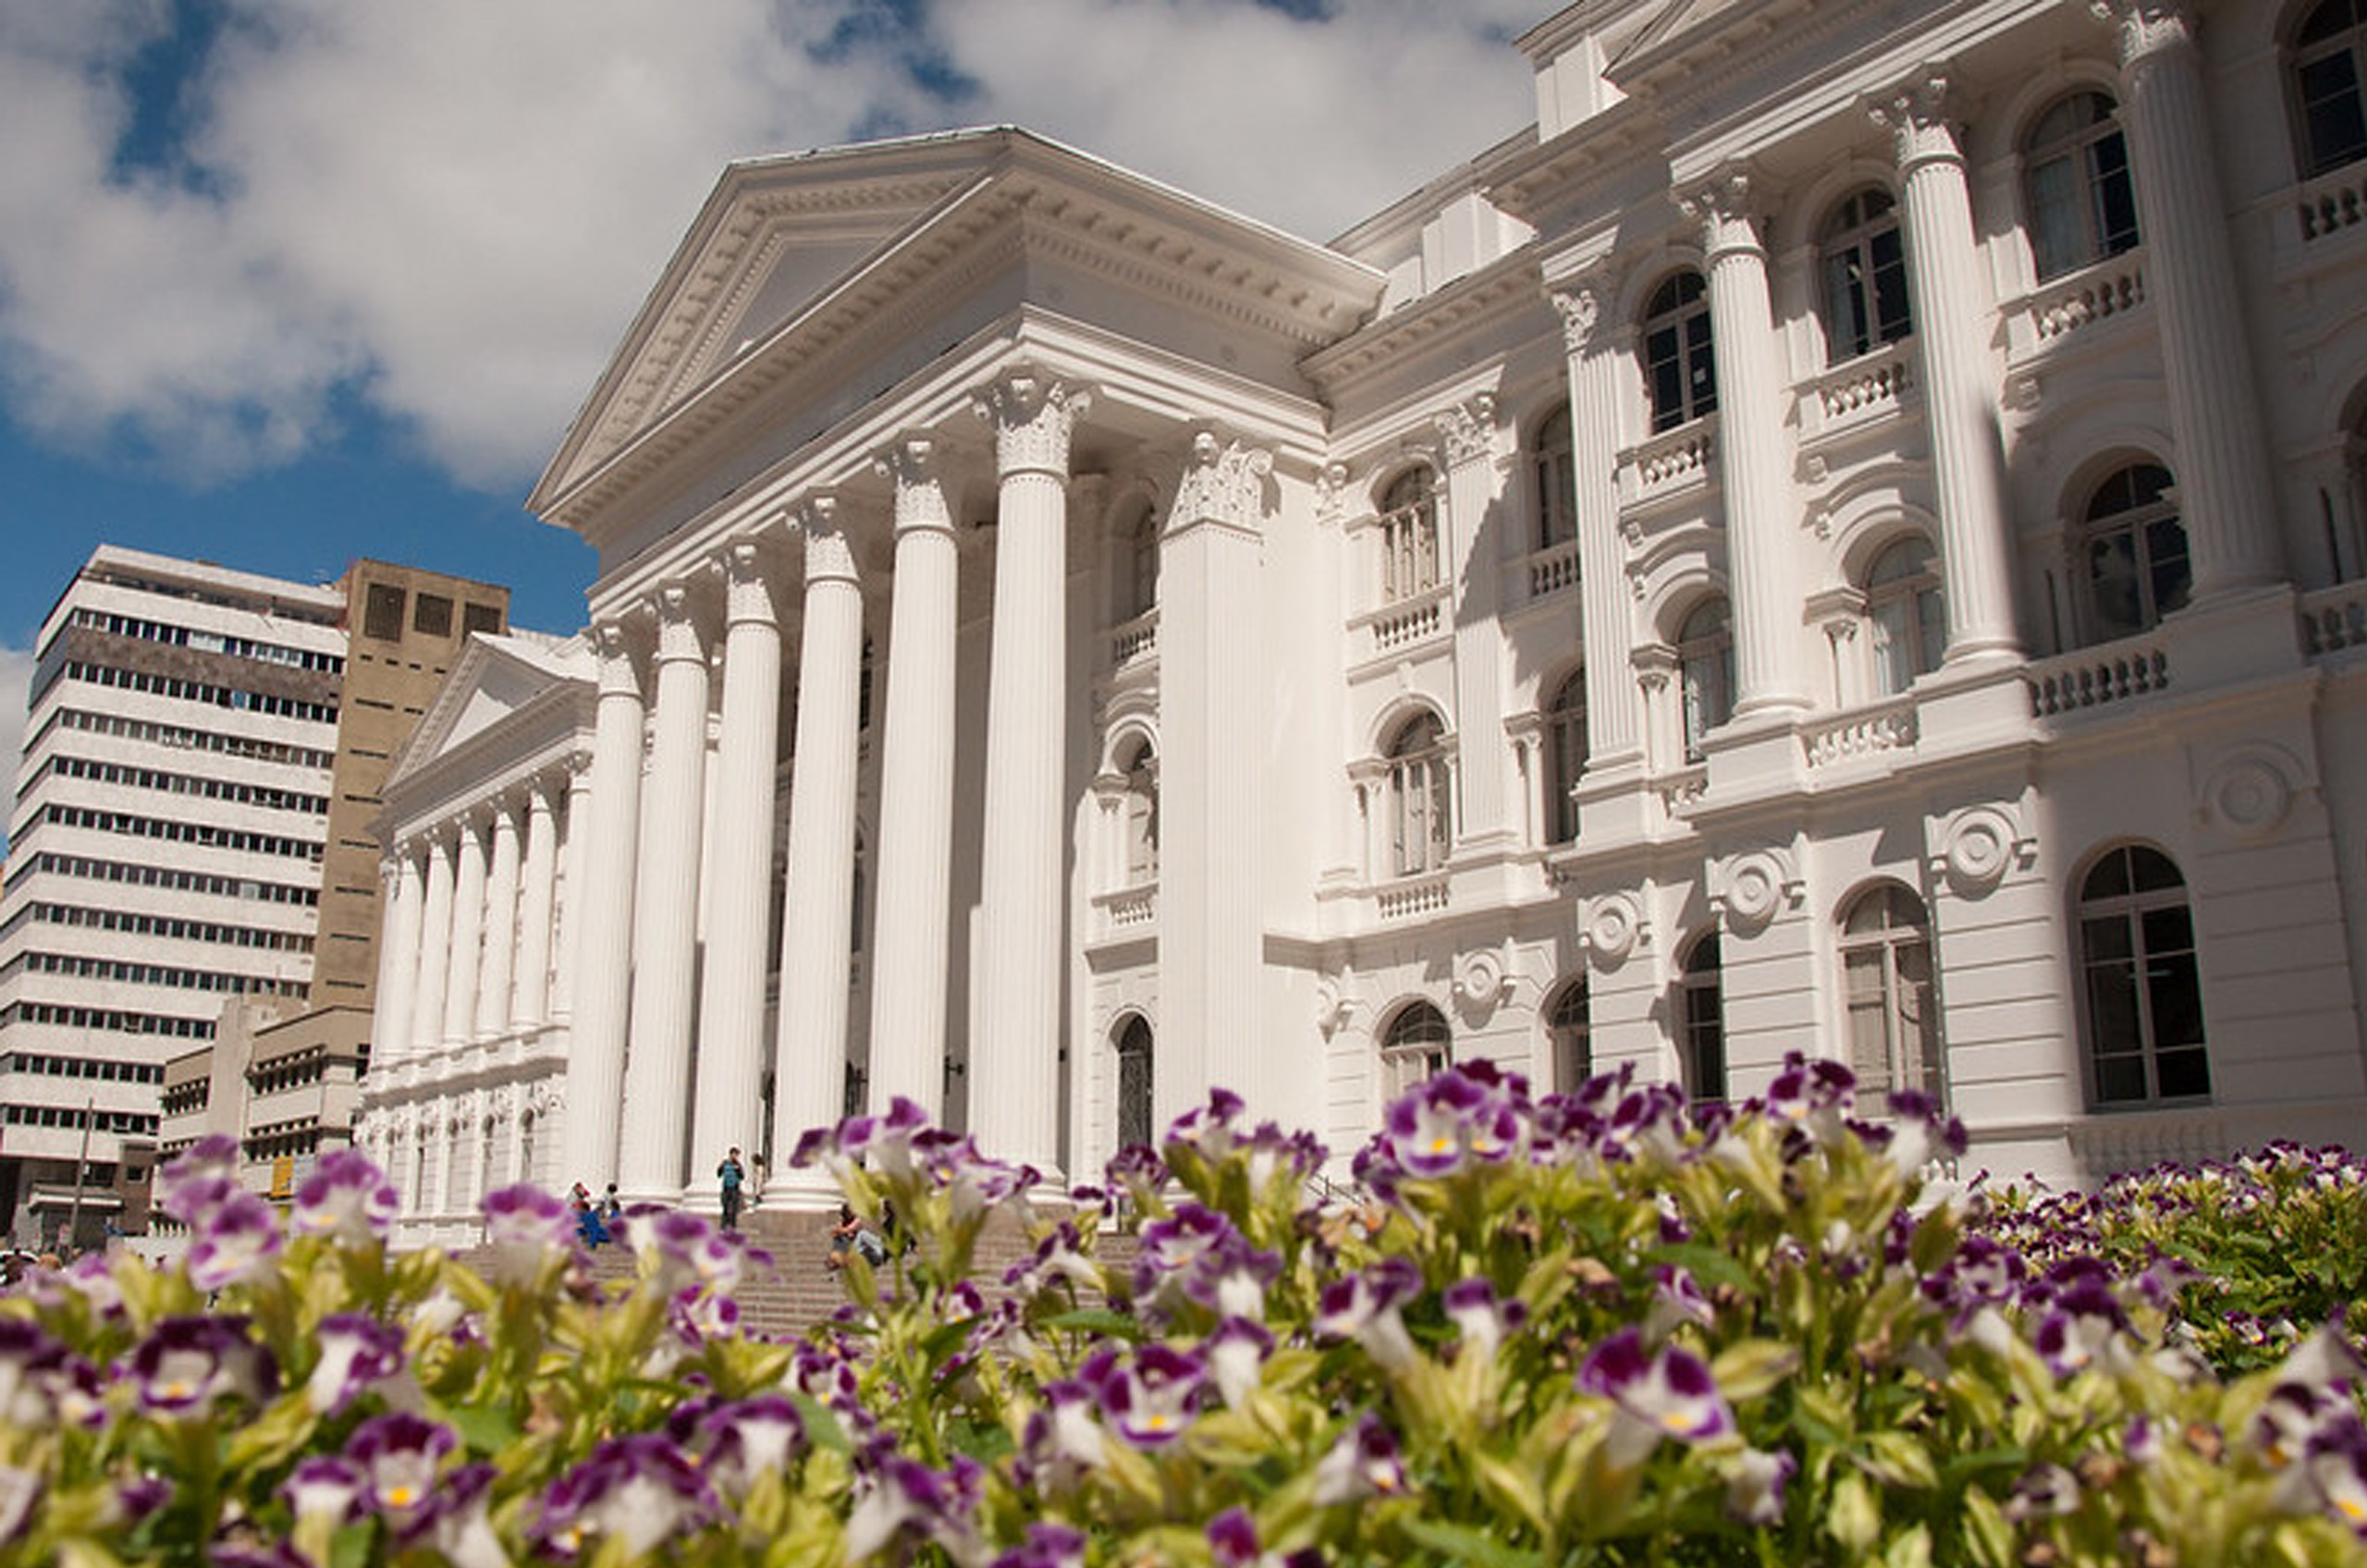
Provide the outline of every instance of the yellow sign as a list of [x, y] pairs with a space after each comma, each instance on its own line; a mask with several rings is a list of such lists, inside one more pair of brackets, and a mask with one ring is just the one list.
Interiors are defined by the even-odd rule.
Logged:
[[276, 1199], [290, 1198], [293, 1190], [295, 1160], [291, 1155], [275, 1158], [272, 1168], [272, 1182], [270, 1196]]

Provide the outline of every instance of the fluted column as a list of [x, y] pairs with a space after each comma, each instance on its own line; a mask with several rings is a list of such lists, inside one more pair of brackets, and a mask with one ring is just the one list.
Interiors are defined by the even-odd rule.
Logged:
[[2117, 27], [2126, 128], [2147, 260], [2148, 293], [2157, 312], [2169, 415], [2177, 447], [2175, 472], [2193, 569], [2196, 601], [2281, 581], [2285, 573], [2260, 398], [2246, 336], [2244, 303], [2232, 256], [2230, 218], [2213, 153], [2212, 123], [2189, 7], [2174, 0], [2107, 0]]
[[688, 1131], [708, 695], [707, 645], [689, 583], [675, 582], [656, 594], [657, 632], [650, 763], [643, 813], [633, 940], [633, 982], [618, 1179], [627, 1200], [673, 1203], [682, 1196]]
[[1620, 440], [1620, 377], [1628, 371], [1633, 350], [1603, 327], [1602, 311], [1609, 280], [1596, 275], [1585, 275], [1557, 285], [1552, 298], [1563, 321], [1571, 411], [1587, 709], [1588, 772], [1594, 773], [1635, 763], [1641, 755], [1640, 700], [1627, 663], [1631, 633], [1615, 474]]
[[872, 970], [868, 1101], [881, 1111], [901, 1095], [937, 1115], [941, 1112], [946, 1032], [954, 742], [957, 546], [932, 437], [918, 434], [903, 436], [878, 459], [894, 484], [895, 553], [883, 753]]
[[522, 847], [513, 801], [496, 801], [491, 820], [490, 864], [484, 900], [483, 964], [479, 979], [473, 1034], [482, 1039], [497, 1035], [506, 1028], [510, 1013], [514, 981]]
[[1448, 409], [1436, 420], [1446, 459], [1448, 539], [1441, 541], [1453, 581], [1454, 690], [1458, 729], [1465, 738], [1459, 751], [1460, 797], [1455, 836], [1459, 843], [1510, 843], [1502, 691], [1502, 575], [1497, 533], [1483, 524], [1498, 496], [1496, 396], [1484, 390]]
[[455, 877], [454, 851], [451, 840], [441, 830], [431, 835], [426, 848], [427, 864], [415, 1005], [411, 1018], [410, 1059], [430, 1055], [442, 1038], [445, 1005], [450, 974], [451, 946], [450, 941]]
[[464, 1042], [472, 1036], [476, 1013], [478, 984], [482, 969], [487, 873], [484, 829], [473, 815], [467, 815], [459, 823], [455, 862], [455, 886], [449, 931], [450, 961], [441, 1034], [447, 1043]]
[[724, 551], [725, 617], [720, 734], [715, 765], [714, 830], [706, 950], [702, 977], [693, 1169], [710, 1170], [733, 1146], [748, 1155], [761, 1146], [769, 909], [782, 643], [773, 594], [770, 546], [742, 539]]
[[549, 1018], [550, 967], [553, 946], [558, 852], [558, 828], [549, 779], [538, 777], [528, 784], [525, 799], [527, 817], [523, 864], [517, 920], [518, 942], [513, 986], [508, 1001], [509, 1022], [514, 1027], [532, 1028]]
[[976, 407], [995, 428], [999, 480], [995, 585], [987, 714], [980, 958], [970, 1072], [972, 1129], [988, 1154], [1056, 1170], [1063, 915], [1063, 830], [1071, 806], [1064, 785], [1067, 477], [1071, 434], [1087, 401], [1085, 394], [1023, 367], [1005, 373], [981, 393]]
[[591, 754], [578, 753], [570, 757], [568, 771], [566, 813], [560, 827], [560, 886], [553, 900], [557, 935], [549, 1016], [555, 1019], [572, 1019], [581, 962], [590, 859], [590, 825], [594, 819], [593, 790], [595, 776]]
[[1728, 171], [1699, 186], [1684, 197], [1686, 209], [1702, 222], [1718, 393], [1718, 448], [1726, 519], [1728, 575], [1733, 599], [1738, 690], [1735, 718], [1799, 709], [1807, 704], [1798, 667], [1800, 608], [1790, 568], [1792, 515], [1780, 379], [1764, 254], [1749, 213], [1748, 177]]
[[375, 994], [373, 1035], [373, 1066], [381, 1072], [399, 1063], [411, 1050], [412, 1020], [418, 981], [424, 883], [418, 855], [411, 845], [399, 845], [381, 863], [386, 909], [380, 954], [380, 970]]
[[1946, 80], [1933, 73], [1885, 95], [1875, 107], [1875, 117], [1893, 130], [1903, 185], [1903, 217], [1915, 338], [1932, 457], [1948, 631], [1944, 659], [1951, 665], [2017, 654], [2010, 593], [2011, 550], [1993, 370], [1984, 340], [1985, 305], [1979, 275], [1979, 254], [1963, 155], [1942, 113]]
[[[804, 1130], [834, 1121], [842, 1109], [851, 974], [850, 910], [852, 905], [859, 744], [863, 605], [856, 566], [835, 497], [818, 496], [798, 510], [794, 528], [803, 545], [804, 584], [786, 877], [789, 893], [781, 937], [779, 1016], [775, 1055], [777, 1146], [789, 1146]], [[818, 1205], [836, 1196], [825, 1171], [776, 1169], [767, 1185], [792, 1188], [792, 1201]], [[941, 1034], [943, 986], [937, 1018]], [[881, 1048], [874, 1037], [875, 1071]], [[945, 908], [941, 883], [936, 908]]]
[[588, 811], [570, 823], [570, 835], [583, 834], [583, 881], [569, 890], [570, 918], [579, 926], [561, 1164], [551, 1184], [560, 1188], [579, 1180], [595, 1194], [617, 1176], [625, 1062], [644, 763], [645, 710], [634, 643], [624, 623], [608, 619], [594, 628], [599, 677]]
[[1159, 1016], [1154, 1055], [1154, 1125], [1162, 1126], [1204, 1098], [1209, 1085], [1228, 1087], [1277, 1118], [1293, 1108], [1268, 1103], [1271, 1076], [1261, 1072], [1259, 986], [1263, 930], [1259, 879], [1262, 778], [1242, 759], [1256, 754], [1267, 727], [1268, 672], [1257, 617], [1241, 612], [1257, 594], [1270, 454], [1204, 431], [1196, 436], [1161, 543], [1159, 821], [1160, 827], [1158, 945]]

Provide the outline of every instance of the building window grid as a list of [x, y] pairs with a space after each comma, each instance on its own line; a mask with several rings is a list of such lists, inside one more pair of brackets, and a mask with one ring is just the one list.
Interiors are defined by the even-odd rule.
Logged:
[[2025, 146], [2025, 190], [2030, 238], [2036, 275], [2040, 282], [2131, 249], [2139, 243], [2138, 215], [2129, 164], [2114, 99], [2091, 89], [2060, 98], [2036, 119]]
[[127, 616], [83, 606], [72, 612], [67, 624], [125, 637], [175, 646], [184, 646], [267, 663], [334, 674], [341, 672], [345, 662], [341, 655], [320, 650], [309, 650]]
[[1908, 336], [1913, 329], [1903, 236], [1894, 197], [1886, 190], [1871, 187], [1846, 198], [1829, 216], [1821, 231], [1820, 261], [1823, 290], [1823, 322], [1829, 362], [1838, 363]]
[[151, 722], [115, 714], [71, 708], [57, 708], [28, 745], [30, 751], [56, 728], [152, 743], [173, 749], [200, 750], [247, 759], [284, 764], [325, 771], [333, 767], [334, 756], [329, 752], [264, 741], [251, 737]]
[[1555, 1092], [1572, 1094], [1595, 1073], [1591, 1051], [1590, 997], [1587, 981], [1582, 978], [1568, 982], [1556, 994], [1546, 1015]]
[[31, 783], [49, 775], [91, 782], [114, 784], [162, 793], [176, 794], [313, 816], [325, 816], [329, 804], [327, 797], [294, 790], [71, 756], [56, 756], [44, 763]]
[[1575, 842], [1579, 835], [1579, 808], [1572, 793], [1582, 776], [1588, 758], [1583, 672], [1570, 675], [1558, 688], [1544, 715], [1547, 785], [1546, 817], [1551, 844], [1564, 845]]
[[1138, 1013], [1130, 1016], [1119, 1033], [1115, 1043], [1117, 1066], [1116, 1139], [1120, 1148], [1154, 1142], [1154, 1035], [1147, 1020]]
[[1879, 690], [1886, 696], [1904, 692], [1917, 678], [1936, 669], [1943, 659], [1946, 635], [1944, 597], [1935, 553], [1928, 541], [1918, 535], [1895, 541], [1875, 557], [1866, 574], [1866, 613]]
[[1426, 712], [1402, 725], [1389, 749], [1388, 789], [1392, 842], [1392, 868], [1396, 876], [1416, 876], [1444, 867], [1452, 839], [1449, 771], [1443, 728], [1436, 715]]
[[2162, 852], [2139, 844], [2112, 849], [2083, 878], [2079, 911], [2080, 965], [2092, 1104], [2105, 1106], [2207, 1100], [2212, 1094], [2198, 959], [2187, 888], [2176, 865]]
[[1735, 687], [1735, 654], [1729, 608], [1723, 597], [1712, 597], [1689, 612], [1680, 630], [1677, 649], [1683, 704], [1685, 756], [1687, 763], [1699, 763], [1704, 757], [1703, 741], [1710, 731], [1725, 724], [1732, 717]]
[[2105, 642], [2151, 631], [2165, 616], [2185, 606], [2191, 593], [2192, 572], [2186, 533], [2176, 508], [2171, 474], [2158, 464], [2140, 462], [2126, 466], [2107, 477], [2091, 496], [2079, 544], [2092, 642]]
[[[82, 661], [69, 661], [60, 668], [65, 677], [89, 684], [276, 717], [335, 725], [337, 715], [337, 704], [309, 702], [254, 691]], [[34, 692], [32, 701], [38, 702], [56, 677], [51, 677]]]
[[1904, 888], [1887, 885], [1858, 897], [1843, 917], [1840, 948], [1846, 1032], [1861, 1104], [1872, 1114], [1887, 1114], [1893, 1091], [1915, 1091], [1945, 1102], [1944, 1067], [1939, 1035], [1939, 1014], [1932, 994], [1932, 963], [1929, 928], [1922, 901]]
[[1549, 550], [1575, 540], [1576, 533], [1576, 490], [1573, 430], [1568, 405], [1559, 405], [1539, 423], [1530, 458], [1532, 495], [1536, 509], [1536, 550]]
[[25, 876], [43, 874], [310, 907], [317, 906], [319, 888], [264, 882], [256, 879], [188, 871], [178, 867], [125, 863], [87, 857], [43, 852], [26, 856], [10, 876], [6, 886], [12, 890]]
[[1380, 1050], [1384, 1094], [1389, 1100], [1395, 1100], [1447, 1069], [1453, 1062], [1452, 1033], [1444, 1015], [1427, 1001], [1415, 1001], [1396, 1013], [1384, 1035]]
[[1698, 938], [1686, 954], [1680, 980], [1680, 1064], [1685, 1092], [1695, 1106], [1723, 1105], [1728, 1092], [1723, 1014], [1721, 937], [1712, 931]]
[[2367, 7], [2358, 0], [2325, 0], [2310, 11], [2296, 32], [2292, 55], [2292, 78], [2300, 141], [2300, 160], [2306, 178], [2367, 157], [2367, 103], [2361, 103], [2362, 61], [2367, 61]]
[[1714, 411], [1718, 401], [1711, 316], [1704, 281], [1699, 273], [1687, 270], [1673, 276], [1658, 287], [1647, 306], [1642, 326], [1645, 367], [1652, 434], [1661, 434]]

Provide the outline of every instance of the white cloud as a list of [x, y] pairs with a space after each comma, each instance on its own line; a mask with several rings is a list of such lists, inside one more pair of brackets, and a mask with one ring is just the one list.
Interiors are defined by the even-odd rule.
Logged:
[[[402, 6], [240, 0], [188, 91], [186, 164], [124, 173], [117, 160], [133, 115], [121, 67], [171, 25], [164, 0], [0, 0], [0, 386], [18, 422], [65, 444], [129, 436], [179, 471], [212, 476], [288, 460], [333, 439], [339, 395], [358, 396], [412, 432], [424, 452], [466, 483], [509, 490], [537, 470], [724, 162], [739, 156], [957, 123], [1019, 122], [1254, 214], [1319, 237], [1515, 129], [1528, 104], [1523, 62], [1501, 39], [1545, 9], [1520, 0], [1438, 7], [1423, 0], [1348, 0], [1330, 20], [1297, 20], [1243, 0], [941, 0], [933, 13], [869, 0], [409, 0]], [[950, 100], [916, 83], [915, 58], [932, 82], [967, 81]]]
[[0, 849], [5, 849], [7, 822], [12, 815], [17, 773], [22, 752], [29, 687], [34, 663], [31, 651], [0, 646], [0, 802], [6, 802], [8, 809], [0, 812]]

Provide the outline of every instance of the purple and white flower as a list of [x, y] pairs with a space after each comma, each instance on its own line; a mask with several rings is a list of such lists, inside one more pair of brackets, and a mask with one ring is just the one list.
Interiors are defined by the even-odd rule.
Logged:
[[1234, 1317], [1221, 1322], [1201, 1348], [1211, 1382], [1228, 1409], [1238, 1409], [1261, 1384], [1264, 1363], [1276, 1346], [1275, 1337], [1256, 1318]]
[[164, 1213], [193, 1231], [201, 1229], [212, 1210], [238, 1190], [234, 1177], [239, 1158], [239, 1144], [225, 1133], [205, 1136], [162, 1167], [155, 1174], [155, 1204]]
[[860, 1562], [900, 1537], [939, 1541], [958, 1562], [965, 1559], [975, 1533], [974, 1522], [982, 1474], [975, 1462], [959, 1457], [944, 1474], [884, 1446], [874, 1453], [868, 1467], [868, 1478], [847, 1522], [844, 1541], [847, 1561]]
[[1480, 1060], [1448, 1068], [1392, 1104], [1385, 1112], [1383, 1135], [1388, 1157], [1406, 1177], [1441, 1178], [1472, 1164], [1501, 1164], [1521, 1149], [1524, 1140], [1520, 1108], [1526, 1090], [1517, 1078], [1505, 1078], [1490, 1062]]
[[1066, 1378], [1048, 1383], [1042, 1390], [1046, 1403], [1030, 1413], [1024, 1427], [1020, 1447], [1020, 1467], [1024, 1485], [1053, 1491], [1066, 1491], [1084, 1473], [1106, 1463], [1105, 1434], [1097, 1418], [1098, 1402], [1096, 1390], [1080, 1378]]
[[1375, 1413], [1367, 1411], [1341, 1436], [1316, 1466], [1313, 1493], [1318, 1503], [1328, 1506], [1361, 1501], [1375, 1496], [1394, 1496], [1405, 1491], [1407, 1484], [1400, 1447], [1394, 1435]]
[[1449, 1320], [1454, 1325], [1468, 1354], [1492, 1358], [1507, 1332], [1516, 1330], [1527, 1319], [1527, 1304], [1517, 1299], [1500, 1299], [1490, 1280], [1476, 1277], [1459, 1281], [1441, 1293], [1441, 1305]]
[[699, 1424], [707, 1439], [705, 1462], [706, 1471], [730, 1488], [743, 1492], [759, 1476], [785, 1474], [791, 1458], [803, 1448], [806, 1428], [794, 1404], [783, 1395], [767, 1394], [708, 1409]]
[[1096, 1390], [1104, 1422], [1132, 1444], [1145, 1448], [1163, 1447], [1180, 1438], [1195, 1419], [1208, 1375], [1202, 1356], [1154, 1341], [1126, 1355], [1113, 1349], [1098, 1352], [1080, 1368], [1080, 1378]]
[[1355, 1339], [1374, 1360], [1387, 1370], [1398, 1371], [1413, 1366], [1417, 1353], [1403, 1321], [1400, 1305], [1419, 1292], [1422, 1280], [1416, 1267], [1403, 1256], [1390, 1256], [1357, 1273], [1334, 1280], [1323, 1290], [1311, 1328], [1321, 1338]]
[[324, 1317], [315, 1333], [321, 1354], [306, 1384], [307, 1403], [316, 1414], [332, 1415], [341, 1410], [370, 1385], [395, 1373], [403, 1366], [403, 1333], [399, 1328], [360, 1313], [344, 1313]]
[[2080, 1487], [2076, 1476], [2060, 1464], [2043, 1464], [2031, 1467], [2017, 1480], [2002, 1510], [2006, 1520], [2018, 1524], [2031, 1520], [2059, 1517], [2076, 1511], [2079, 1505]]
[[279, 1488], [280, 1496], [287, 1501], [300, 1528], [315, 1520], [333, 1529], [359, 1516], [362, 1499], [367, 1488], [367, 1479], [358, 1466], [338, 1455], [315, 1455], [300, 1460]]
[[1084, 1568], [1087, 1537], [1073, 1526], [1052, 1521], [1035, 1521], [1028, 1524], [1023, 1543], [994, 1557], [989, 1568]]
[[436, 1487], [443, 1460], [456, 1449], [458, 1438], [450, 1427], [408, 1412], [395, 1411], [374, 1417], [357, 1428], [346, 1451], [363, 1478], [362, 1511], [382, 1515], [398, 1527], [407, 1525], [427, 1507]]
[[204, 1213], [197, 1227], [201, 1233], [186, 1257], [188, 1279], [198, 1290], [209, 1293], [264, 1276], [273, 1270], [284, 1243], [276, 1211], [264, 1200], [241, 1190], [226, 1194]]
[[141, 1407], [159, 1415], [201, 1417], [210, 1413], [216, 1402], [229, 1397], [258, 1405], [277, 1390], [277, 1366], [267, 1349], [247, 1336], [248, 1319], [242, 1317], [180, 1317], [162, 1319], [130, 1354], [124, 1371]]
[[606, 1439], [548, 1488], [531, 1535], [535, 1542], [572, 1558], [592, 1541], [619, 1540], [626, 1559], [640, 1558], [668, 1539], [701, 1529], [719, 1516], [719, 1506], [705, 1477], [680, 1447], [664, 1436], [645, 1431]]
[[1682, 1347], [1670, 1342], [1647, 1356], [1640, 1331], [1631, 1325], [1593, 1346], [1580, 1366], [1576, 1378], [1580, 1390], [1610, 1400], [1614, 1415], [1607, 1440], [1613, 1463], [1624, 1466], [1642, 1462], [1664, 1438], [1691, 1443], [1723, 1436], [1735, 1429], [1733, 1416], [1706, 1362]]
[[1727, 1468], [1723, 1507], [1728, 1517], [1747, 1525], [1760, 1527], [1772, 1525], [1784, 1517], [1785, 1484], [1797, 1473], [1797, 1460], [1787, 1451], [1765, 1451], [1747, 1447]]
[[313, 1173], [296, 1189], [289, 1226], [295, 1234], [326, 1236], [344, 1245], [365, 1245], [386, 1239], [399, 1210], [399, 1195], [377, 1165], [359, 1150], [348, 1148], [323, 1154]]
[[486, 1243], [492, 1253], [486, 1272], [498, 1282], [528, 1283], [535, 1280], [549, 1263], [571, 1255], [577, 1231], [576, 1219], [565, 1201], [530, 1183], [520, 1183], [487, 1194], [482, 1201]]

